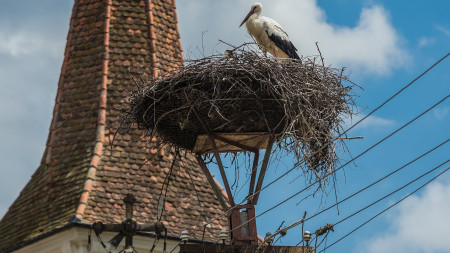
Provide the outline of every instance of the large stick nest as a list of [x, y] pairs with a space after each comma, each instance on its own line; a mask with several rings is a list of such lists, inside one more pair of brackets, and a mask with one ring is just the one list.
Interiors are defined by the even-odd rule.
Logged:
[[350, 87], [344, 87], [343, 82], [347, 80], [342, 70], [324, 66], [320, 56], [299, 60], [283, 60], [271, 57], [260, 56], [255, 51], [241, 48], [233, 50], [231, 56], [216, 55], [196, 60], [187, 61], [185, 66], [178, 69], [169, 75], [153, 80], [132, 94], [127, 118], [142, 128], [158, 134], [164, 142], [189, 150], [193, 149], [198, 135], [210, 133], [227, 133], [268, 132], [277, 134], [277, 147], [294, 154], [299, 161], [305, 161], [316, 175], [333, 171], [337, 161], [335, 143], [337, 135], [342, 132], [342, 115], [351, 113], [352, 98], [350, 92]]

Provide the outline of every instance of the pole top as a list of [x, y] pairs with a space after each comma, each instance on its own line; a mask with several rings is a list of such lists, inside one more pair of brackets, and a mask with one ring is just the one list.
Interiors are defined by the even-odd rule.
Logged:
[[134, 195], [129, 193], [129, 194], [126, 195], [123, 200], [126, 205], [129, 204], [134, 204], [136, 201], [136, 197], [135, 199]]

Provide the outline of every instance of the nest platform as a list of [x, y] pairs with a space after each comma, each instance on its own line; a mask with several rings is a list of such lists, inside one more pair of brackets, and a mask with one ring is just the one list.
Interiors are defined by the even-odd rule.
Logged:
[[[208, 144], [207, 136], [212, 134], [226, 136], [240, 142], [245, 139], [256, 148], [264, 148], [265, 139], [261, 136], [276, 135], [276, 146], [296, 155], [297, 159], [302, 159], [317, 169], [327, 170], [333, 167], [336, 161], [335, 146], [335, 135], [340, 133], [342, 128], [342, 115], [351, 113], [352, 97], [350, 93], [351, 87], [346, 87], [342, 84], [347, 79], [342, 70], [324, 66], [319, 58], [310, 58], [299, 60], [285, 60], [262, 56], [252, 50], [236, 49], [226, 56], [217, 55], [187, 62], [184, 66], [163, 77], [153, 80], [141, 87], [131, 95], [130, 106], [127, 115], [127, 122], [136, 123], [139, 128], [147, 130], [150, 135], [156, 134], [166, 143], [198, 153], [206, 152]], [[229, 152], [243, 151], [228, 147], [223, 149]]]

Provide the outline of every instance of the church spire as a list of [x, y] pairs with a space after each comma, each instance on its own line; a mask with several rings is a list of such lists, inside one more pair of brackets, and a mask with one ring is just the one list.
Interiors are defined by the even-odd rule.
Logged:
[[[182, 52], [174, 0], [75, 0], [57, 92], [49, 136], [41, 164], [13, 204], [0, 222], [0, 251], [44, 237], [69, 224], [80, 223], [89, 224], [97, 220], [119, 222], [124, 213], [121, 201], [127, 193], [132, 192], [141, 202], [136, 203], [135, 216], [139, 222], [155, 222], [160, 191], [169, 172], [175, 153], [169, 148], [157, 149], [157, 139], [147, 140], [137, 128], [117, 135], [113, 147], [110, 142], [118, 126], [118, 120], [123, 114], [117, 109], [126, 106], [128, 93], [135, 85], [131, 77], [137, 70], [142, 70], [144, 80], [146, 75], [156, 77], [176, 68], [182, 61]], [[204, 224], [207, 218], [213, 218], [221, 213], [221, 208], [200, 168], [189, 154], [184, 154], [175, 162], [168, 190], [162, 221], [166, 223], [170, 235], [179, 236], [183, 230], [192, 230]], [[226, 227], [227, 222], [225, 218], [215, 222], [206, 234], [206, 238], [214, 239], [219, 230]]]

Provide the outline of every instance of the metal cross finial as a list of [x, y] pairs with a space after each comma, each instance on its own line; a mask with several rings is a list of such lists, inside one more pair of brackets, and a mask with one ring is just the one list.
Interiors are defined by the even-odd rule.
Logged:
[[127, 220], [131, 220], [133, 216], [133, 206], [136, 201], [136, 199], [133, 195], [129, 193], [126, 196], [123, 200], [126, 206], [126, 218]]
[[[136, 198], [131, 194], [127, 194], [123, 200], [126, 208], [126, 218], [119, 224], [104, 224], [101, 222], [93, 222], [92, 228], [97, 236], [98, 238], [101, 233], [105, 231], [114, 232], [120, 232], [108, 242], [116, 249], [125, 236], [125, 245], [124, 252], [133, 252], [133, 236], [138, 232], [143, 231], [150, 232], [154, 232], [159, 235], [164, 231], [166, 231], [166, 228], [163, 223], [159, 222], [154, 223], [138, 224], [133, 217], [133, 207], [136, 202]], [[102, 246], [106, 249], [106, 245], [99, 239]]]

